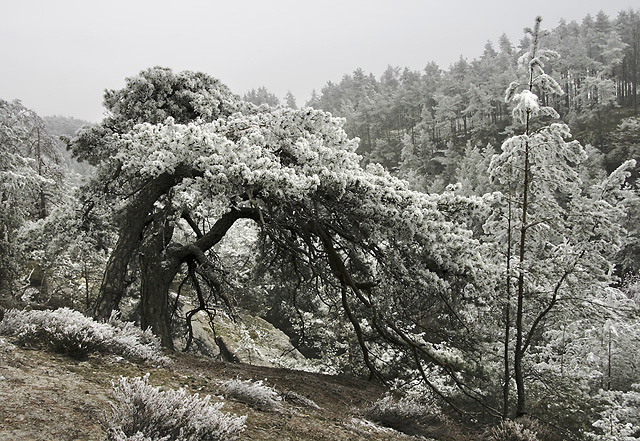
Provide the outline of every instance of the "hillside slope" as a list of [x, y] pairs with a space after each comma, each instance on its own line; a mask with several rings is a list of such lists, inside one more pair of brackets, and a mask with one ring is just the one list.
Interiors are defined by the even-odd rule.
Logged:
[[[430, 438], [409, 436], [393, 430], [376, 426], [362, 419], [359, 412], [384, 395], [385, 391], [381, 386], [358, 379], [342, 376], [337, 377], [304, 372], [217, 361], [207, 358], [176, 354], [170, 367], [160, 368], [128, 362], [117, 357], [96, 355], [82, 361], [40, 350], [15, 346], [10, 338], [2, 337], [0, 341], [0, 440], [106, 440], [106, 429], [103, 424], [103, 418], [109, 407], [112, 380], [121, 376], [136, 377], [150, 373], [149, 382], [156, 386], [175, 389], [183, 387], [203, 395], [211, 395], [214, 401], [220, 398], [219, 381], [227, 379], [243, 379], [262, 380], [285, 396], [290, 391], [313, 400], [320, 408], [305, 406], [286, 400], [282, 412], [264, 412], [240, 402], [226, 400], [223, 410], [240, 415], [247, 415], [247, 429], [239, 438], [250, 440], [405, 440]], [[444, 428], [434, 428], [434, 434]]]

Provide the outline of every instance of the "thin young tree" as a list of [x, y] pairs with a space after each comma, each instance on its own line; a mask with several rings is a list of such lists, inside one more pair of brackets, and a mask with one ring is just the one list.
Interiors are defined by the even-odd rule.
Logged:
[[[544, 34], [540, 28], [541, 18], [537, 18], [534, 29], [529, 29], [531, 47], [519, 60], [524, 72], [523, 81], [512, 82], [506, 93], [506, 101], [514, 103], [513, 116], [523, 132], [506, 140], [502, 146], [502, 153], [494, 157], [489, 168], [492, 179], [505, 188], [499, 209], [484, 227], [502, 242], [506, 250], [505, 271], [506, 298], [504, 360], [505, 366], [503, 415], [509, 416], [509, 383], [514, 377], [516, 385], [515, 417], [527, 413], [527, 395], [525, 389], [525, 356], [541, 340], [542, 330], [553, 325], [556, 312], [571, 313], [571, 307], [590, 293], [602, 290], [612, 283], [611, 261], [624, 234], [619, 222], [625, 211], [620, 189], [624, 183], [625, 169], [633, 165], [630, 161], [599, 185], [586, 190], [580, 178], [579, 166], [586, 158], [585, 149], [576, 141], [570, 141], [571, 134], [568, 125], [549, 122], [560, 117], [554, 109], [541, 104], [539, 97], [564, 93], [557, 82], [544, 72], [544, 62], [558, 55], [541, 47], [540, 42]], [[511, 304], [515, 307], [514, 322], [510, 320]], [[510, 350], [510, 330], [516, 338]], [[513, 366], [509, 367], [511, 349], [513, 353]]]

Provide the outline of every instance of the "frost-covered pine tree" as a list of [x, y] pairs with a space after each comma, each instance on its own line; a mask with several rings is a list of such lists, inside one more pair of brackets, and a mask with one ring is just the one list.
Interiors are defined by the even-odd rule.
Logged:
[[10, 102], [0, 99], [0, 300], [12, 294], [11, 282], [17, 276], [19, 257], [19, 242], [17, 234], [24, 221], [44, 218], [49, 214], [51, 200], [56, 198], [61, 191], [64, 172], [60, 165], [62, 159], [56, 147], [56, 140], [46, 132], [45, 123], [35, 112], [24, 107], [18, 100]]
[[[216, 80], [197, 73], [176, 73], [156, 67], [128, 80], [126, 89], [108, 92], [106, 99], [111, 114], [103, 122], [80, 133], [71, 145], [75, 152], [97, 163], [96, 177], [83, 189], [92, 209], [105, 209], [117, 228], [117, 238], [106, 267], [94, 315], [105, 319], [135, 288], [124, 283], [128, 276], [140, 277], [139, 294], [142, 327], [150, 327], [166, 347], [172, 348], [176, 319], [171, 315], [169, 297], [173, 281], [186, 278], [192, 283], [194, 308], [189, 314], [210, 310], [225, 299], [226, 267], [213, 250], [237, 221], [250, 222], [260, 229], [260, 246], [270, 251], [264, 271], [278, 275], [287, 270], [288, 281], [310, 291], [315, 301], [313, 311], [323, 315], [323, 305], [339, 312], [359, 350], [359, 359], [373, 377], [397, 377], [398, 372], [409, 372], [432, 384], [424, 370], [437, 369], [455, 382], [460, 357], [454, 347], [469, 340], [456, 308], [471, 291], [487, 292], [482, 246], [467, 228], [469, 214], [481, 201], [448, 194], [430, 195], [412, 191], [406, 182], [396, 179], [379, 165], [361, 166], [357, 139], [350, 139], [343, 128], [344, 121], [317, 109], [270, 108], [240, 101]], [[457, 321], [451, 335], [431, 335], [430, 328], [447, 328], [449, 318]]]
[[[619, 221], [625, 213], [624, 199], [629, 196], [623, 189], [627, 168], [634, 165], [632, 161], [625, 164], [604, 181], [592, 188], [585, 188], [579, 174], [579, 166], [586, 158], [585, 150], [578, 141], [572, 140], [569, 126], [552, 120], [560, 118], [554, 109], [544, 105], [547, 96], [564, 93], [557, 82], [544, 71], [544, 62], [559, 55], [555, 52], [541, 48], [540, 41], [543, 36], [538, 16], [534, 29], [526, 29], [530, 36], [530, 49], [520, 58], [520, 67], [523, 73], [522, 80], [512, 82], [506, 93], [506, 101], [513, 104], [513, 116], [522, 133], [509, 137], [502, 145], [502, 152], [493, 158], [489, 170], [492, 179], [502, 187], [497, 209], [485, 225], [485, 230], [500, 243], [505, 253], [505, 298], [504, 415], [509, 416], [509, 385], [513, 377], [516, 384], [516, 417], [526, 413], [527, 395], [525, 391], [526, 355], [542, 342], [541, 332], [554, 326], [560, 313], [567, 315], [577, 311], [576, 306], [588, 296], [601, 292], [612, 283], [612, 258], [619, 249], [624, 232]], [[511, 331], [515, 334], [512, 342]]]

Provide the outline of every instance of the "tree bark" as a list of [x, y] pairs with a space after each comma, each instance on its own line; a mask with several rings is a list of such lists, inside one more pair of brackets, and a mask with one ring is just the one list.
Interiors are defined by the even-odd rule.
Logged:
[[513, 194], [511, 186], [509, 184], [508, 203], [507, 232], [506, 285], [506, 295], [504, 311], [505, 319], [504, 354], [503, 353], [504, 371], [503, 398], [503, 418], [506, 419], [509, 417], [509, 406], [510, 384], [511, 373], [510, 372], [510, 349], [509, 345], [511, 325], [510, 321], [511, 295], [511, 259], [512, 247], [511, 243], [512, 239], [512, 202]]
[[[526, 242], [527, 220], [530, 173], [529, 154], [529, 141], [527, 141], [525, 146], [523, 190], [522, 217], [520, 231], [519, 254], [519, 264], [517, 288], [517, 298], [516, 321], [515, 325], [516, 339], [514, 358], [514, 372], [516, 384], [517, 397], [516, 410], [516, 418], [525, 414], [525, 393], [524, 378], [522, 368], [522, 363], [525, 351], [523, 344], [524, 326], [523, 322], [524, 306], [524, 264], [526, 249]], [[527, 136], [529, 131], [529, 121], [527, 116]]]
[[256, 209], [233, 209], [222, 216], [212, 227], [208, 232], [191, 244], [181, 246], [177, 244], [169, 245], [173, 231], [172, 227], [163, 225], [164, 217], [153, 223], [152, 233], [144, 240], [140, 247], [141, 285], [141, 325], [143, 329], [150, 327], [155, 335], [159, 337], [163, 346], [169, 350], [174, 350], [169, 305], [169, 293], [171, 284], [180, 270], [183, 263], [192, 260], [202, 265], [208, 264], [205, 253], [220, 241], [235, 222], [241, 218], [250, 218], [257, 221], [259, 217]]
[[155, 335], [160, 338], [162, 346], [170, 350], [174, 349], [169, 308], [169, 294], [170, 286], [180, 268], [180, 262], [168, 262], [163, 259], [163, 252], [173, 233], [173, 227], [164, 227], [163, 219], [159, 222], [154, 222], [152, 234], [144, 241], [141, 247], [140, 258], [141, 284], [141, 325], [142, 329], [150, 328]]
[[193, 174], [189, 170], [178, 168], [174, 174], [164, 174], [147, 183], [134, 195], [124, 211], [120, 225], [117, 245], [109, 258], [102, 281], [99, 299], [94, 309], [94, 317], [105, 319], [109, 317], [114, 309], [118, 309], [121, 300], [125, 290], [125, 284], [128, 266], [135, 251], [139, 249], [143, 236], [143, 231], [150, 221], [150, 217], [153, 212], [155, 202], [171, 188], [184, 178]]

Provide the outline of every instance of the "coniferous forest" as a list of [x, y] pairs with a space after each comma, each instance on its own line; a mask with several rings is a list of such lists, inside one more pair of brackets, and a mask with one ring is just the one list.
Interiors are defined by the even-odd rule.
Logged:
[[[95, 125], [65, 116], [40, 116], [17, 101], [0, 101], [0, 335], [22, 344], [41, 346], [80, 357], [102, 349], [138, 359], [161, 360], [154, 353], [204, 353], [198, 325], [214, 326], [215, 316], [225, 316], [240, 327], [240, 313], [260, 317], [285, 333], [304, 358], [285, 367], [365, 378], [390, 389], [399, 398], [398, 414], [437, 409], [484, 440], [640, 440], [640, 201], [637, 163], [640, 159], [640, 121], [637, 85], [640, 79], [640, 13], [626, 9], [613, 18], [601, 13], [548, 29], [538, 17], [515, 43], [504, 35], [473, 60], [461, 58], [447, 69], [430, 62], [420, 71], [390, 66], [379, 76], [358, 69], [337, 83], [329, 82], [302, 107], [290, 93], [282, 101], [262, 86], [240, 96], [209, 74], [153, 66], [126, 80], [125, 88], [104, 92], [105, 117]], [[231, 439], [246, 422], [226, 416], [206, 435], [196, 429], [132, 429], [119, 419], [109, 428], [108, 439]], [[150, 386], [145, 378], [131, 384], [122, 378], [115, 388], [121, 402]], [[235, 355], [214, 330], [212, 342], [230, 363]], [[200, 415], [217, 413], [198, 401]], [[248, 332], [242, 347], [256, 344]]]

